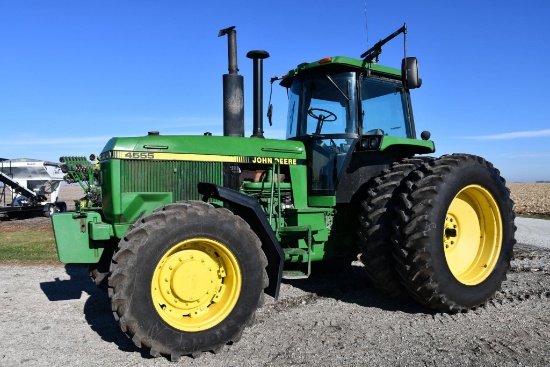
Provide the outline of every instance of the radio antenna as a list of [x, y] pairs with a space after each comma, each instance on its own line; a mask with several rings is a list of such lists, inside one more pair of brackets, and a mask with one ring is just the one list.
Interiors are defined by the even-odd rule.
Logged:
[[364, 0], [364, 12], [365, 16], [366, 36], [366, 40], [367, 48], [369, 45], [369, 41], [368, 28], [368, 24], [367, 7], [367, 0]]

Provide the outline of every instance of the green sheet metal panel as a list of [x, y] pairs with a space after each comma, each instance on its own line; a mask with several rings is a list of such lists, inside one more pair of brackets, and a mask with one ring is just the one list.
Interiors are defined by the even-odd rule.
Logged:
[[101, 215], [96, 212], [88, 212], [83, 215], [69, 212], [65, 213], [52, 214], [52, 221], [59, 260], [63, 263], [97, 263], [103, 252], [103, 246], [90, 240], [89, 227], [90, 223], [101, 223]]

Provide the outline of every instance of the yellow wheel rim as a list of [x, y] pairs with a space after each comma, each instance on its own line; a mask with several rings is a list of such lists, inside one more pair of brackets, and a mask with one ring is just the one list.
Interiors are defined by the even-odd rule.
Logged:
[[446, 261], [451, 272], [457, 280], [466, 285], [476, 285], [485, 280], [492, 272], [498, 260], [502, 244], [502, 221], [499, 209], [492, 195], [484, 188], [478, 185], [469, 185], [461, 190], [452, 201], [446, 216], [443, 236], [444, 250]]
[[235, 306], [240, 295], [242, 278], [237, 260], [230, 250], [219, 242], [204, 238], [193, 238], [179, 243], [170, 249], [158, 263], [152, 278], [151, 291], [152, 299], [156, 310], [163, 320], [176, 329], [191, 332], [205, 330], [215, 326], [225, 319]]

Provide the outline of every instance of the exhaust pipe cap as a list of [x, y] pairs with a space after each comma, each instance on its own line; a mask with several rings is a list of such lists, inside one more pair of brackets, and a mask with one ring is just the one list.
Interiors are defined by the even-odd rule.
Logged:
[[268, 52], [264, 50], [252, 50], [247, 53], [246, 57], [252, 59], [264, 59], [269, 57], [270, 56]]

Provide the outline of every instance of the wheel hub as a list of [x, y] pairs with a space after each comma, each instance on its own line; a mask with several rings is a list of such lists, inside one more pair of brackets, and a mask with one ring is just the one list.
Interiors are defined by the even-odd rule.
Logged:
[[173, 256], [169, 257], [168, 261], [161, 266], [161, 277], [164, 277], [164, 282], [161, 282], [161, 289], [167, 294], [173, 294], [175, 303], [185, 302], [190, 303], [203, 302], [210, 298], [216, 293], [216, 289], [222, 279], [219, 276], [220, 265], [209, 256], [200, 251], [190, 249], [180, 252]]
[[213, 270], [208, 268], [198, 261], [187, 261], [177, 268], [172, 279], [171, 285], [174, 295], [183, 301], [194, 301], [208, 294], [209, 286], [213, 281], [210, 276]]
[[226, 317], [236, 304], [240, 290], [241, 278], [238, 266], [234, 257], [220, 242], [205, 239], [195, 239], [181, 242], [165, 254], [158, 264], [153, 276], [151, 293], [155, 306], [161, 317], [171, 325], [177, 328], [188, 331], [197, 331], [216, 324]]
[[457, 222], [453, 215], [447, 214], [445, 223], [444, 232], [444, 240], [445, 250], [450, 248], [457, 243], [458, 233], [458, 227]]

